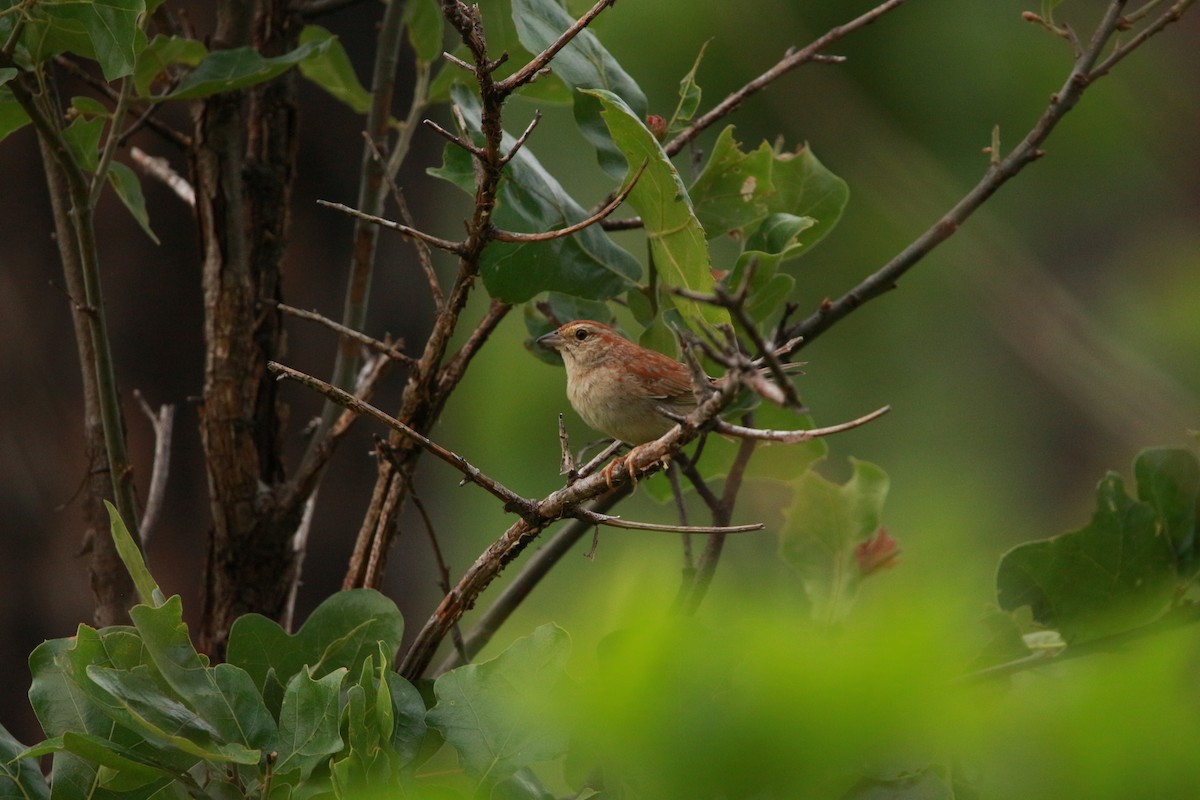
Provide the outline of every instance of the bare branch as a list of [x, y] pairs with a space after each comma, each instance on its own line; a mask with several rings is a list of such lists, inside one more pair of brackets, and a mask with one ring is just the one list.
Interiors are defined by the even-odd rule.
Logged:
[[1119, 62], [1151, 38], [1164, 30], [1167, 26], [1178, 21], [1194, 0], [1178, 0], [1168, 10], [1140, 31], [1128, 41], [1115, 48], [1111, 54], [1088, 73], [1088, 80], [1094, 80], [1106, 74]]
[[414, 359], [400, 350], [402, 342], [381, 341], [339, 323], [332, 319], [314, 311], [308, 311], [282, 303], [270, 301], [263, 301], [268, 304], [273, 305], [286, 314], [299, 318], [316, 322], [337, 333], [358, 342], [368, 348], [402, 363], [413, 363]]
[[560, 413], [558, 416], [558, 433], [561, 453], [560, 460], [560, 475], [568, 476], [568, 481], [577, 476], [576, 466], [570, 450], [569, 440], [564, 421], [564, 416]]
[[435, 247], [460, 256], [464, 246], [459, 242], [454, 242], [433, 236], [406, 225], [388, 220], [384, 218], [362, 212], [340, 203], [322, 200], [316, 200], [318, 204], [374, 224], [397, 231], [404, 235], [419, 239]]
[[323, 395], [349, 410], [372, 417], [393, 430], [412, 440], [425, 450], [460, 471], [467, 481], [474, 483], [502, 501], [506, 509], [523, 515], [535, 513], [535, 503], [519, 495], [483, 473], [459, 455], [439, 445], [393, 417], [354, 396], [315, 377], [272, 361], [266, 366], [281, 378], [288, 378], [314, 389]]
[[169, 188], [189, 207], [195, 209], [195, 194], [194, 189], [188, 181], [171, 167], [167, 159], [151, 156], [136, 146], [132, 146], [129, 152], [130, 158], [143, 172], [165, 184]]
[[172, 404], [163, 404], [156, 414], [139, 391], [135, 389], [133, 394], [143, 413], [149, 420], [153, 429], [155, 441], [154, 455], [149, 489], [140, 525], [140, 536], [143, 548], [149, 540], [156, 524], [161, 515], [170, 465], [170, 454], [173, 435], [173, 427], [176, 407]]
[[482, 156], [483, 150], [472, 143], [464, 137], [455, 134], [444, 128], [437, 123], [430, 119], [424, 119], [422, 123], [457, 146], [478, 157]]
[[[670, 156], [677, 154], [688, 143], [709, 127], [730, 114], [748, 97], [764, 88], [781, 76], [805, 63], [816, 60], [821, 50], [852, 32], [873, 22], [881, 16], [902, 5], [905, 0], [888, 0], [858, 17], [832, 29], [805, 47], [799, 50], [789, 50], [781, 60], [764, 73], [729, 95], [711, 110], [693, 120], [691, 124], [664, 146], [664, 151]], [[827, 57], [818, 60], [827, 62], [831, 59]]]
[[[714, 421], [713, 428], [716, 432], [743, 439], [788, 444], [796, 444], [857, 428], [877, 419], [890, 411], [892, 407], [888, 405], [850, 421], [827, 427], [793, 431], [751, 428], [727, 422], [719, 419]], [[674, 417], [678, 416], [668, 413], [667, 416]]]
[[[376, 161], [385, 166], [383, 173], [404, 224], [416, 228], [403, 192], [395, 180], [395, 171], [390, 160], [385, 158], [372, 138], [365, 131], [363, 135], [367, 145]], [[437, 276], [433, 268], [430, 249], [427, 243], [420, 239], [413, 237], [413, 243], [416, 249], [419, 263], [429, 285], [436, 310], [440, 312], [445, 302]], [[396, 163], [395, 168], [398, 169], [400, 163]], [[394, 156], [401, 151], [397, 150]]]
[[569, 513], [576, 518], [581, 519], [593, 524], [633, 530], [640, 530], [662, 532], [722, 534], [748, 532], [762, 530], [765, 526], [761, 523], [733, 526], [697, 526], [658, 524], [623, 520], [619, 517], [596, 513], [581, 506]]
[[501, 165], [507, 165], [517, 154], [524, 145], [541, 120], [542, 116], [541, 111], [535, 111], [534, 116], [521, 135], [517, 138], [507, 154], [502, 157], [500, 161]]
[[[1120, 11], [1126, 0], [1111, 0], [1103, 18], [1094, 31], [1087, 47], [1074, 62], [1072, 69], [1059, 91], [1052, 95], [1049, 105], [1021, 142], [1004, 158], [991, 164], [977, 184], [971, 189], [942, 217], [886, 264], [838, 299], [823, 301], [815, 312], [786, 330], [788, 336], [803, 336], [806, 344], [859, 307], [895, 287], [899, 278], [948, 238], [988, 199], [1003, 185], [1044, 154], [1041, 146], [1066, 114], [1076, 105], [1093, 80], [1102, 76], [1109, 62], [1096, 66], [1100, 54], [1121, 25]], [[1180, 0], [1166, 16], [1171, 16], [1175, 10], [1181, 11], [1193, 0]], [[1173, 20], [1160, 20], [1163, 26]]]
[[[445, 560], [431, 519], [419, 495], [414, 491], [409, 494], [411, 500], [421, 518], [433, 551], [439, 574], [439, 586], [443, 592], [448, 593], [451, 589], [449, 568]], [[455, 624], [451, 631], [451, 638], [456, 652], [463, 663], [469, 662], [470, 658], [466, 649], [459, 626]]]
[[581, 32], [607, 7], [614, 4], [616, 0], [599, 0], [596, 4], [570, 26], [551, 44], [529, 62], [507, 78], [494, 84], [497, 91], [501, 96], [509, 94], [533, 80], [549, 63], [558, 52], [569, 43]]

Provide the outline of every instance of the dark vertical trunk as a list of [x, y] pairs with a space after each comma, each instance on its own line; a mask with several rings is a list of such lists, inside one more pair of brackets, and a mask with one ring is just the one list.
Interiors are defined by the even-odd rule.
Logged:
[[[279, 312], [271, 303], [280, 299], [280, 282], [297, 148], [295, 78], [289, 73], [261, 87], [212, 97], [195, 107], [194, 175], [203, 260], [206, 357], [204, 396], [200, 424], [207, 465], [213, 522], [202, 627], [203, 646], [217, 656], [223, 652], [230, 625], [240, 615], [254, 611], [277, 619], [283, 611], [295, 564], [291, 540], [300, 518], [300, 507], [280, 507], [284, 475], [280, 452], [280, 412], [274, 379], [266, 372], [266, 362], [280, 357], [284, 335]], [[256, 4], [222, 2], [213, 48], [252, 45], [266, 57], [295, 48], [300, 27], [283, 0], [265, 0]]]

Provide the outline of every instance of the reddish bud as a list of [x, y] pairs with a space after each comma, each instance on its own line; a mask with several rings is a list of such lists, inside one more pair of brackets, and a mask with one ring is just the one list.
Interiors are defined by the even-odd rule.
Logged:
[[900, 552], [897, 541], [888, 534], [886, 528], [881, 527], [873, 537], [860, 543], [855, 549], [855, 555], [861, 577], [867, 577], [897, 564]]
[[661, 142], [666, 138], [668, 124], [666, 119], [658, 115], [651, 114], [646, 117], [645, 123], [647, 127], [655, 137], [657, 141]]

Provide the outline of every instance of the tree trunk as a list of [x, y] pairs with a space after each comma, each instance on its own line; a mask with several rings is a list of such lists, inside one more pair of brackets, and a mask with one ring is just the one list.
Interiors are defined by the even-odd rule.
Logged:
[[[222, 656], [231, 623], [243, 613], [256, 612], [278, 619], [283, 611], [295, 564], [292, 539], [300, 518], [301, 506], [282, 507], [284, 472], [280, 452], [281, 416], [275, 382], [265, 369], [267, 361], [281, 357], [283, 333], [280, 313], [271, 303], [280, 299], [281, 262], [284, 254], [297, 149], [297, 113], [292, 72], [254, 89], [217, 95], [196, 106], [193, 172], [203, 260], [206, 360], [200, 427], [206, 457], [213, 522], [206, 579], [202, 642], [211, 655]], [[266, 0], [257, 4], [221, 2], [213, 49], [251, 45], [268, 58], [295, 48], [300, 28], [284, 0]]]

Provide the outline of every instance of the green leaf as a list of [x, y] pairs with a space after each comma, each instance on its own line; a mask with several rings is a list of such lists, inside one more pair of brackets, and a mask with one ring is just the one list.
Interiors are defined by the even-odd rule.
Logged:
[[741, 232], [747, 240], [747, 249], [760, 249], [776, 253], [786, 252], [778, 247], [763, 247], [763, 240], [769, 236], [779, 240], [780, 232], [758, 232], [759, 225], [777, 225], [781, 219], [808, 219], [804, 228], [790, 230], [785, 237], [789, 242], [784, 259], [807, 251], [829, 232], [839, 219], [848, 199], [848, 185], [822, 165], [806, 146], [795, 152], [782, 152], [764, 143], [748, 154], [742, 151], [730, 125], [721, 132], [705, 167], [690, 189], [697, 215], [710, 239], [726, 233]]
[[332, 39], [304, 43], [291, 52], [276, 57], [265, 58], [249, 46], [211, 52], [181, 81], [177, 88], [160, 99], [196, 99], [252, 86], [272, 79], [308, 58], [323, 55], [331, 45]]
[[300, 45], [315, 43], [328, 43], [323, 50], [300, 62], [299, 67], [302, 75], [348, 106], [357, 113], [364, 114], [370, 107], [371, 95], [359, 81], [347, 53], [335, 35], [321, 26], [309, 24], [303, 28], [299, 40]]
[[113, 161], [108, 172], [108, 178], [117, 195], [143, 230], [156, 245], [161, 243], [150, 227], [147, 209], [139, 178], [130, 168], [119, 162]]
[[84, 689], [92, 701], [100, 703], [104, 711], [115, 721], [162, 745], [201, 759], [221, 763], [258, 764], [261, 752], [238, 744], [220, 742], [219, 732], [161, 685], [149, 668], [142, 666], [129, 670], [90, 665], [81, 673], [75, 672], [72, 676]]
[[78, 0], [42, 0], [28, 9], [26, 25], [20, 40], [33, 62], [39, 63], [57, 54], [69, 52], [98, 61], [107, 81], [111, 81], [132, 73], [137, 54], [145, 45], [145, 37], [139, 27], [139, 18], [147, 12], [144, 0], [95, 0], [89, 3]]
[[133, 581], [141, 603], [152, 605], [163, 603], [163, 599], [161, 591], [147, 568], [141, 551], [123, 522], [115, 506], [106, 499], [105, 504], [110, 520], [111, 532], [117, 552]]
[[398, 649], [403, 633], [403, 619], [394, 602], [374, 589], [356, 589], [333, 594], [322, 602], [294, 635], [289, 634], [273, 621], [258, 614], [248, 614], [238, 618], [231, 628], [227, 653], [227, 662], [246, 671], [261, 690], [267, 682], [268, 674], [273, 669], [279, 683], [287, 685], [307, 664], [318, 677], [338, 668], [359, 670], [364, 660], [376, 653], [380, 642], [386, 643], [392, 657]]
[[63, 137], [72, 156], [80, 168], [88, 172], [94, 172], [99, 162], [99, 143], [105, 124], [104, 118], [79, 116], [63, 131]]
[[139, 97], [148, 97], [154, 80], [167, 71], [171, 66], [180, 65], [195, 67], [204, 59], [208, 52], [203, 43], [197, 40], [160, 34], [155, 36], [148, 46], [138, 54], [133, 73], [135, 88]]
[[279, 738], [275, 768], [281, 772], [299, 768], [303, 777], [307, 777], [315, 767], [343, 748], [343, 742], [339, 732], [338, 700], [340, 687], [347, 672], [345, 668], [335, 670], [315, 681], [309, 668], [304, 668], [289, 681], [283, 701], [279, 723]]
[[[603, 46], [591, 31], [584, 29], [556, 54], [553, 61], [553, 72], [571, 88], [582, 90], [605, 90], [622, 99], [640, 120], [644, 120], [647, 112], [647, 102], [644, 94], [637, 84]], [[544, 50], [576, 21], [557, 0], [512, 0], [512, 16], [521, 44], [531, 52], [538, 53]], [[625, 161], [601, 120], [601, 107], [594, 96], [587, 92], [575, 96], [574, 114], [582, 133], [596, 149], [600, 165], [611, 177], [620, 178], [625, 174]]]
[[1163, 527], [1176, 555], [1179, 572], [1184, 579], [1193, 576], [1200, 567], [1200, 558], [1197, 553], [1197, 516], [1200, 499], [1200, 465], [1190, 451], [1182, 449], [1162, 448], [1145, 450], [1135, 459], [1134, 472], [1137, 483], [1139, 500], [1151, 506], [1161, 520]]
[[1076, 643], [1127, 630], [1155, 619], [1166, 610], [1177, 586], [1172, 543], [1151, 505], [1128, 497], [1121, 476], [1111, 472], [1098, 485], [1096, 508], [1089, 526], [1048, 539], [1019, 545], [1002, 556], [997, 573], [997, 596], [1000, 607], [1010, 611], [1029, 605], [1036, 623], [1058, 631], [1068, 643]]
[[644, 165], [641, 176], [629, 196], [628, 203], [641, 215], [650, 246], [652, 260], [658, 272], [660, 306], [677, 308], [689, 327], [700, 328], [705, 324], [730, 323], [726, 309], [673, 296], [668, 293], [671, 286], [710, 294], [714, 286], [705, 234], [694, 212], [687, 192], [674, 166], [652, 134], [633, 111], [618, 97], [607, 91], [595, 90], [587, 93], [598, 99], [604, 107], [602, 115], [618, 148], [632, 167], [631, 174]]
[[[599, 226], [592, 225], [572, 235], [547, 242], [516, 244], [493, 242], [483, 253], [480, 270], [490, 296], [512, 303], [524, 302], [542, 292], [553, 291], [596, 300], [612, 297], [627, 289], [641, 273], [641, 265], [628, 253], [613, 243]], [[527, 232], [540, 232], [561, 228], [587, 218], [587, 212], [571, 198], [554, 177], [544, 169], [527, 146], [521, 148], [509, 164], [501, 184], [495, 222], [498, 227]], [[451, 145], [446, 147], [443, 167], [429, 173], [447, 180], [474, 195], [474, 176], [469, 154]], [[474, 134], [479, 135], [479, 102], [464, 88], [456, 87], [453, 94]], [[516, 141], [506, 134], [501, 147], [509, 151]]]
[[162, 767], [145, 763], [140, 754], [116, 744], [108, 739], [96, 735], [68, 731], [63, 736], [63, 745], [66, 750], [90, 762], [117, 772], [104, 781], [105, 788], [121, 791], [131, 790], [170, 776]]
[[667, 137], [677, 133], [688, 125], [693, 118], [702, 98], [702, 92], [696, 80], [696, 75], [705, 52], [708, 42], [704, 42], [689, 72], [681, 79], [679, 89], [679, 101], [667, 127]]
[[16, 76], [20, 73], [16, 68], [8, 67], [0, 68], [0, 86], [2, 86]]
[[[436, 0], [408, 0], [405, 10], [405, 22], [409, 41], [419, 61], [429, 63], [439, 60], [443, 52], [444, 30], [444, 19]], [[489, 25], [489, 38], [492, 29]]]
[[12, 133], [20, 129], [31, 121], [8, 87], [0, 86], [0, 143]]
[[869, 538], [880, 526], [883, 506], [890, 484], [887, 474], [880, 468], [867, 462], [851, 459], [854, 475], [843, 485], [836, 484], [810, 469], [796, 481], [793, 505], [787, 513], [787, 523], [780, 537], [780, 553], [784, 560], [799, 573], [812, 606], [814, 618], [826, 622], [836, 622], [848, 611], [851, 590], [860, 578], [853, 551], [859, 543]]
[[412, 763], [417, 757], [427, 733], [426, 712], [425, 704], [418, 690], [397, 673], [389, 669], [384, 669], [392, 711], [393, 724], [390, 736], [390, 744], [398, 755], [402, 766]]
[[565, 666], [569, 651], [569, 637], [564, 630], [553, 624], [545, 624], [528, 636], [518, 640], [496, 658], [486, 662], [459, 667], [439, 677], [433, 686], [438, 703], [428, 712], [427, 719], [457, 751], [461, 765], [480, 781], [481, 787], [491, 785], [536, 762], [552, 759], [564, 753], [567, 742], [566, 730], [554, 721], [546, 704], [555, 702], [554, 692], [565, 682]]
[[19, 757], [26, 748], [12, 736], [4, 726], [0, 723], [0, 800], [35, 800], [48, 799], [50, 795], [50, 788], [40, 769], [36, 759], [31, 757]]

